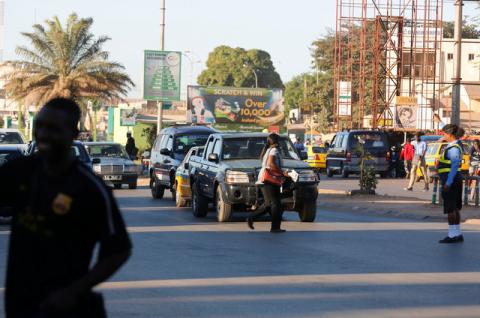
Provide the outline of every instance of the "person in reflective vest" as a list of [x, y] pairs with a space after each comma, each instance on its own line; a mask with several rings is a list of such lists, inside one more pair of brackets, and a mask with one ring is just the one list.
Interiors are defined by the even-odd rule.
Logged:
[[438, 243], [457, 243], [465, 241], [460, 228], [460, 211], [462, 207], [462, 184], [463, 178], [460, 171], [463, 154], [463, 147], [460, 139], [464, 134], [464, 130], [456, 125], [452, 124], [448, 124], [443, 127], [444, 136], [443, 140], [448, 142], [437, 163], [437, 170], [442, 187], [442, 195], [444, 207], [444, 212], [448, 217], [448, 235]]

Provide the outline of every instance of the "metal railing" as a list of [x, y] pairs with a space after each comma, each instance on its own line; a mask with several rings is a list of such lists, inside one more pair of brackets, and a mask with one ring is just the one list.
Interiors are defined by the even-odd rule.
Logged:
[[[463, 194], [463, 204], [467, 207], [471, 201], [475, 205], [473, 206], [478, 207], [480, 202], [479, 195], [480, 190], [479, 186], [480, 180], [480, 176], [463, 176], [463, 185], [464, 189]], [[434, 175], [429, 178], [432, 178], [433, 182], [432, 204], [438, 204], [442, 203], [440, 180], [438, 175]], [[472, 191], [473, 189], [473, 198], [469, 198], [470, 195], [472, 195]], [[475, 183], [475, 185], [472, 189], [472, 183]]]

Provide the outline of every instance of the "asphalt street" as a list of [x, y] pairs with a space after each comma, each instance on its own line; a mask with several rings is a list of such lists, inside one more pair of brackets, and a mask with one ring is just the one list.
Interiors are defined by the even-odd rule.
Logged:
[[[134, 243], [133, 257], [119, 273], [99, 288], [105, 294], [110, 317], [210, 317], [446, 317], [480, 317], [480, 227], [473, 225], [464, 226], [465, 244], [441, 245], [436, 242], [446, 235], [446, 224], [330, 212], [319, 209], [316, 223], [299, 223], [296, 213], [285, 213], [284, 234], [270, 234], [268, 221], [256, 223], [256, 231], [250, 231], [244, 222], [245, 215], [238, 215], [233, 222], [222, 224], [216, 222], [213, 212], [205, 219], [194, 219], [189, 208], [177, 209], [171, 199], [153, 201], [147, 189], [115, 191]], [[4, 278], [8, 230], [0, 227], [0, 286], [4, 285]]]

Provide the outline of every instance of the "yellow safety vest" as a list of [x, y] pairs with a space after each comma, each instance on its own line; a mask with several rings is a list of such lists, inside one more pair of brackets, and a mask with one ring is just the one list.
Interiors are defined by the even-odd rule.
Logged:
[[[448, 158], [446, 158], [446, 155], [449, 149], [456, 147], [459, 149], [460, 153], [460, 158], [464, 157], [463, 156], [463, 150], [461, 146], [457, 143], [454, 144], [446, 147], [442, 153], [437, 163], [437, 170], [438, 174], [448, 174], [451, 170], [451, 160]], [[458, 169], [458, 171], [461, 171], [461, 164]]]

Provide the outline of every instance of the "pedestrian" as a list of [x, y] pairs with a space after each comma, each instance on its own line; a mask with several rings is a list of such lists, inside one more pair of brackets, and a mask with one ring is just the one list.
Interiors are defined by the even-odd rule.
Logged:
[[[261, 186], [261, 190], [263, 194], [264, 201], [262, 205], [255, 210], [247, 219], [248, 228], [254, 229], [254, 222], [256, 219], [270, 211], [272, 217], [270, 233], [281, 233], [286, 231], [281, 228], [282, 215], [281, 196], [281, 181], [283, 177], [288, 175], [282, 171], [282, 161], [279, 147], [279, 136], [273, 132], [267, 139], [267, 143], [262, 151], [260, 158], [262, 163], [262, 167], [259, 173], [257, 184]], [[272, 178], [276, 178], [279, 182], [270, 179], [266, 174], [273, 176]]]
[[444, 212], [448, 217], [448, 236], [438, 242], [441, 243], [452, 243], [463, 242], [464, 240], [460, 227], [460, 211], [462, 207], [462, 176], [460, 171], [463, 154], [463, 148], [461, 143], [458, 139], [464, 135], [464, 130], [456, 125], [452, 124], [448, 124], [443, 127], [444, 136], [443, 138], [448, 144], [443, 151], [437, 164], [437, 169], [442, 188], [442, 196], [444, 207]]
[[470, 151], [470, 164], [469, 173], [472, 177], [476, 175], [480, 165], [480, 140], [474, 140], [472, 147]]
[[305, 148], [303, 143], [302, 143], [300, 138], [298, 137], [296, 137], [296, 142], [295, 140], [294, 146], [298, 152], [298, 153], [302, 154], [300, 153], [304, 152]]
[[400, 156], [400, 160], [404, 160], [404, 166], [406, 174], [406, 178], [408, 179], [410, 178], [410, 174], [412, 167], [412, 162], [414, 155], [414, 151], [415, 151], [413, 146], [411, 143], [411, 138], [408, 137], [401, 151]]
[[[120, 268], [130, 256], [131, 244], [123, 221], [112, 193], [92, 171], [78, 160], [71, 152], [72, 143], [79, 133], [77, 127], [81, 112], [75, 101], [58, 97], [48, 102], [37, 114], [34, 123], [34, 134], [39, 153], [11, 161], [0, 168], [0, 206], [15, 206], [11, 229], [6, 277], [5, 304], [7, 318], [30, 317], [62, 317], [79, 318], [106, 317], [102, 295], [92, 291], [93, 287], [106, 280]], [[94, 265], [89, 267], [97, 242], [99, 246], [98, 257]]]
[[424, 191], [429, 191], [429, 180], [426, 167], [425, 156], [427, 146], [425, 142], [421, 140], [422, 133], [416, 133], [416, 140], [414, 156], [412, 162], [412, 167], [410, 171], [410, 178], [408, 186], [403, 190], [409, 191], [413, 191], [413, 186], [416, 181], [417, 173], [417, 168], [419, 168], [423, 176], [424, 184]]
[[138, 148], [137, 150], [135, 143], [135, 139], [132, 136], [131, 132], [127, 132], [127, 142], [125, 148], [125, 149], [131, 160], [135, 160], [138, 152]]
[[394, 178], [398, 178], [400, 174], [399, 167], [399, 154], [398, 150], [396, 146], [392, 146], [391, 148], [390, 163], [389, 168], [389, 172], [390, 176]]

